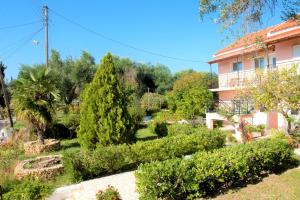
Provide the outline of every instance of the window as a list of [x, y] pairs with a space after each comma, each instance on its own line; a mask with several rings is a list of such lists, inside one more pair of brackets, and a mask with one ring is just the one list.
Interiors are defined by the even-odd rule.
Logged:
[[243, 65], [242, 62], [235, 62], [237, 63], [233, 63], [233, 70], [231, 71], [241, 71], [243, 69]]
[[255, 68], [264, 69], [265, 65], [265, 61], [264, 58], [256, 58], [255, 61]]
[[269, 62], [270, 68], [276, 68], [276, 57], [274, 55], [270, 55], [272, 56], [269, 56]]
[[293, 57], [296, 58], [300, 58], [300, 45], [295, 45], [293, 48]]

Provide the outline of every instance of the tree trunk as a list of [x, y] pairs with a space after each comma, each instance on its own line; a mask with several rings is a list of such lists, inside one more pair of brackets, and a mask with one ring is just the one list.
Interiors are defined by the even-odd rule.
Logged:
[[291, 129], [291, 120], [288, 114], [287, 113], [283, 113], [283, 115], [286, 119], [288, 123], [287, 132], [290, 133]]
[[37, 130], [38, 140], [38, 141], [40, 144], [44, 144], [44, 139], [43, 132], [41, 130]]

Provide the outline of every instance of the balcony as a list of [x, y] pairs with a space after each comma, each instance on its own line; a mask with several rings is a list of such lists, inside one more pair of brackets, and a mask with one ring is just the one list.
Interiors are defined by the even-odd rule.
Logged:
[[[238, 71], [220, 74], [218, 76], [219, 88], [213, 89], [210, 90], [213, 91], [218, 91], [233, 90], [235, 89], [244, 87], [250, 83], [254, 83], [252, 82], [256, 80], [256, 72], [260, 69], [255, 69], [253, 66], [251, 69], [247, 70]], [[275, 67], [271, 65], [269, 68], [267, 66], [263, 69], [265, 72], [269, 70], [279, 70], [285, 68], [290, 68], [295, 65], [297, 65], [298, 69], [298, 74], [300, 74], [300, 60], [298, 59], [295, 59], [291, 60], [282, 62], [278, 62]]]

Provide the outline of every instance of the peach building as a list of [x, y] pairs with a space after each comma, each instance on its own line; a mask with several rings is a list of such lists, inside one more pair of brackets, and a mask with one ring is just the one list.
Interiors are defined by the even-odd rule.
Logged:
[[[300, 73], [300, 21], [296, 20], [289, 20], [282, 23], [244, 36], [225, 48], [220, 50], [213, 55], [213, 60], [209, 61], [209, 64], [218, 64], [218, 76], [219, 86], [210, 90], [218, 93], [219, 101], [220, 103], [229, 105], [234, 111], [239, 112], [240, 110], [241, 102], [234, 101], [234, 99], [237, 94], [237, 89], [243, 88], [248, 81], [255, 76], [256, 69], [267, 70], [274, 69], [287, 68], [298, 64], [298, 73]], [[259, 118], [252, 116], [252, 122], [259, 121], [258, 123], [265, 124], [269, 128], [286, 128], [285, 120], [277, 113], [259, 113]], [[208, 127], [212, 129], [214, 120], [224, 120], [224, 118], [216, 113], [208, 113], [206, 122]]]

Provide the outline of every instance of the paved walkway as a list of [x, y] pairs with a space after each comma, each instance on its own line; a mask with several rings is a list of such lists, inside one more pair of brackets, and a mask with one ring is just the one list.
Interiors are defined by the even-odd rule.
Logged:
[[296, 148], [298, 149], [294, 149], [294, 152], [295, 154], [300, 156], [300, 148]]
[[99, 189], [106, 189], [108, 185], [115, 186], [113, 187], [117, 188], [121, 196], [122, 200], [138, 200], [138, 194], [135, 190], [135, 178], [133, 172], [127, 172], [104, 177], [87, 181], [82, 182], [78, 184], [57, 188], [53, 194], [46, 200], [94, 200], [95, 196]]

